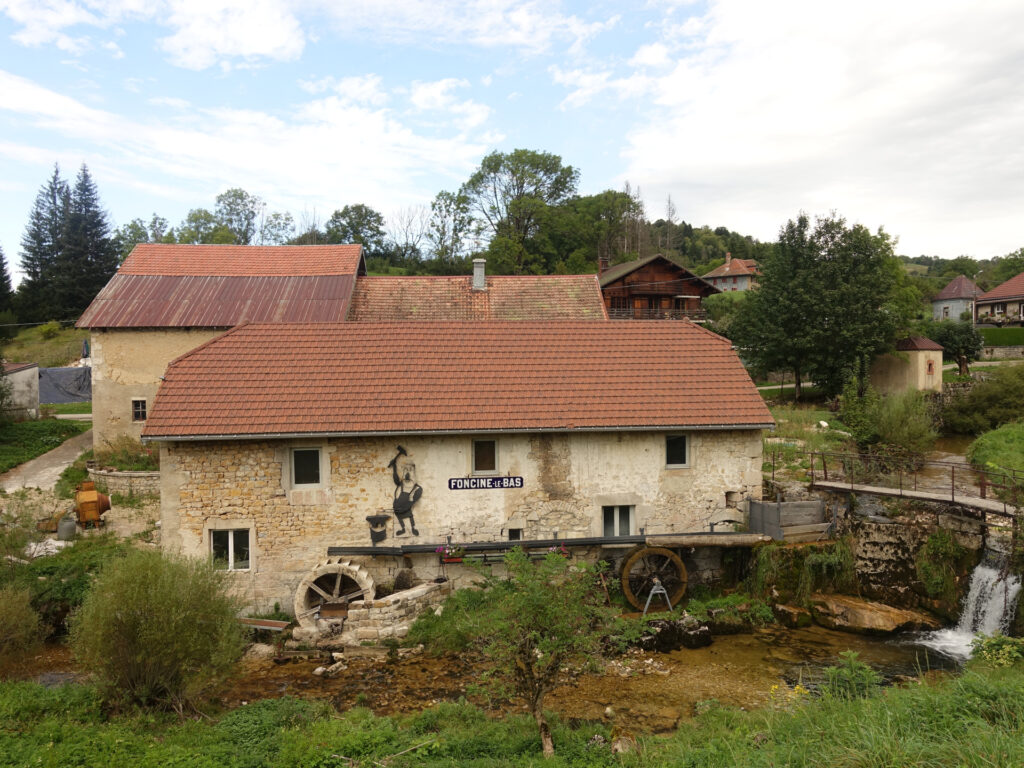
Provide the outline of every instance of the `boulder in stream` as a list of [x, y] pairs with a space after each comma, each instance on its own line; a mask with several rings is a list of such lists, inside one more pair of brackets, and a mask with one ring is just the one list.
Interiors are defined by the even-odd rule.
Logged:
[[826, 628], [861, 634], [876, 635], [886, 635], [898, 632], [930, 630], [939, 628], [940, 624], [935, 618], [917, 611], [899, 608], [846, 595], [824, 594], [816, 594], [811, 597], [811, 612], [816, 622]]
[[710, 645], [712, 641], [712, 635], [707, 625], [702, 625], [690, 616], [686, 616], [680, 619], [656, 619], [649, 622], [648, 631], [638, 642], [637, 646], [644, 650], [664, 653], [685, 648], [698, 648]]

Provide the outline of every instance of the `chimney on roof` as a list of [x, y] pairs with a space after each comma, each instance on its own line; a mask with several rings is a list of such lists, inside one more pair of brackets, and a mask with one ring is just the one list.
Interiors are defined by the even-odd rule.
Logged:
[[486, 284], [485, 269], [486, 259], [482, 258], [473, 259], [473, 268], [472, 289], [475, 291], [481, 291], [486, 289]]
[[609, 259], [607, 255], [600, 255], [598, 261], [598, 273], [599, 275], [608, 270], [609, 266]]
[[732, 253], [727, 252], [726, 257], [726, 266], [730, 265], [732, 259], [731, 254]]

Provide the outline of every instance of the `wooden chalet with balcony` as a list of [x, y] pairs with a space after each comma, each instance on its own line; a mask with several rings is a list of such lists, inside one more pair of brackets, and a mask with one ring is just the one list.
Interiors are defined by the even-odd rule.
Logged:
[[721, 292], [717, 288], [667, 257], [659, 254], [642, 259], [607, 267], [603, 263], [599, 276], [600, 284], [609, 319], [687, 319], [698, 322], [706, 320], [706, 313], [701, 306], [704, 297]]

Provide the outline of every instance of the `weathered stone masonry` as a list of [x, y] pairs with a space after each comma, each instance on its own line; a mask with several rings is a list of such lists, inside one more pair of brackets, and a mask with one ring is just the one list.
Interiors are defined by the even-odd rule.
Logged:
[[[209, 553], [211, 529], [248, 529], [252, 551], [251, 569], [232, 574], [240, 594], [252, 607], [290, 606], [297, 583], [325, 556], [329, 546], [370, 546], [368, 514], [391, 514], [395, 487], [388, 464], [400, 443], [413, 461], [422, 496], [413, 507], [418, 536], [397, 537], [394, 516], [388, 519], [386, 545], [507, 540], [509, 528], [521, 529], [523, 538], [570, 538], [602, 535], [604, 505], [627, 505], [633, 507], [632, 532], [661, 533], [706, 530], [710, 521], [737, 518], [737, 511], [726, 506], [746, 497], [761, 498], [761, 430], [689, 432], [689, 465], [681, 468], [665, 467], [665, 432], [595, 432], [497, 435], [499, 474], [523, 478], [522, 488], [449, 490], [448, 479], [471, 476], [472, 435], [343, 438], [269, 441], [177, 442], [161, 443], [163, 543], [167, 549], [201, 557]], [[313, 447], [321, 449], [321, 483], [315, 487], [290, 488], [291, 449]], [[405, 563], [396, 557], [356, 558], [379, 582], [390, 580]], [[440, 574], [437, 556], [423, 555], [410, 558], [418, 577], [429, 580]]]

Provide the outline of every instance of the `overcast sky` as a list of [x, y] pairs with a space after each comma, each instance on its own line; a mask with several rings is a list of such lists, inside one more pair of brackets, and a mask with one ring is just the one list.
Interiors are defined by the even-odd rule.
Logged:
[[216, 194], [237, 185], [266, 199], [270, 208], [323, 219], [344, 204], [366, 202], [387, 215], [461, 185], [488, 151], [523, 148], [554, 152], [581, 171], [581, 193], [639, 185], [651, 219], [661, 217], [670, 193], [681, 218], [696, 225], [724, 226], [763, 239], [774, 239], [782, 223], [800, 213], [840, 215], [897, 236], [900, 254], [991, 257], [1024, 247], [1024, 3], [794, 0], [555, 2], [404, 0], [0, 0], [0, 243], [15, 273], [21, 238], [35, 194], [56, 161], [69, 178], [83, 161], [90, 167], [114, 225], [157, 212], [176, 224], [191, 207], [213, 207]]

